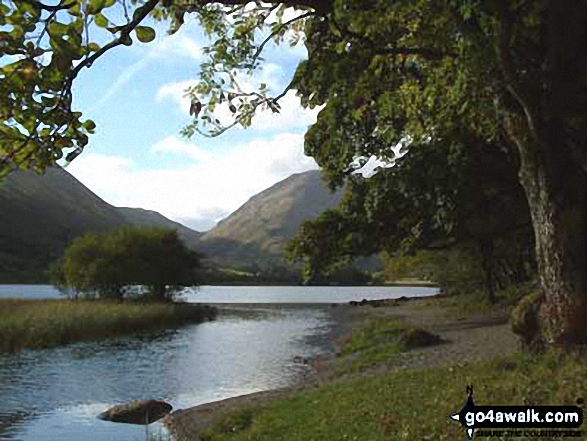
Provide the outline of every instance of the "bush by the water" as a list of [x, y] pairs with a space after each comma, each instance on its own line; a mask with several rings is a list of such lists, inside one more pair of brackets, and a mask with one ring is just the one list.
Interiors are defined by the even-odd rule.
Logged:
[[37, 300], [17, 300], [8, 299], [0, 301], [0, 352], [11, 352], [26, 348], [38, 348], [70, 343], [75, 341], [100, 339], [117, 335], [178, 326], [188, 323], [200, 322], [214, 317], [216, 313], [215, 308], [184, 303], [172, 304], [144, 303], [123, 303], [103, 301]]

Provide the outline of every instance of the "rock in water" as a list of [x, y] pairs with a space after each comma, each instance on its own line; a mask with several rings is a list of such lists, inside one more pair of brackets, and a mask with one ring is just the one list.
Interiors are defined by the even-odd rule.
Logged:
[[154, 400], [137, 400], [112, 407], [99, 415], [98, 418], [102, 420], [121, 423], [148, 425], [162, 418], [172, 410], [172, 406], [164, 401]]

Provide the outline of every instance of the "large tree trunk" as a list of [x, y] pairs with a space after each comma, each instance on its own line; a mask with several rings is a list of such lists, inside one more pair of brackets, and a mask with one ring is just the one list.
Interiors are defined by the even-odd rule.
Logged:
[[543, 3], [540, 11], [539, 60], [531, 75], [516, 64], [511, 46], [515, 33], [515, 13], [504, 8], [507, 2], [499, 3], [498, 54], [506, 89], [519, 107], [509, 106], [505, 127], [510, 137], [517, 144], [520, 160], [520, 181], [526, 192], [535, 235], [536, 256], [543, 296], [540, 312], [540, 333], [543, 341], [551, 345], [570, 345], [587, 342], [587, 148], [585, 137], [587, 98], [585, 94], [587, 67], [584, 42], [587, 37], [587, 1], [565, 2], [550, 0]]
[[[568, 345], [587, 343], [587, 174], [575, 160], [564, 144], [564, 136], [557, 137], [552, 133], [537, 140], [529, 136], [519, 136], [523, 132], [529, 134], [529, 130], [509, 130], [514, 136], [520, 155], [520, 181], [525, 190], [528, 200], [536, 242], [536, 254], [541, 285], [544, 295], [544, 300], [540, 308], [541, 338], [545, 343], [552, 345]], [[558, 139], [558, 145], [553, 144]]]

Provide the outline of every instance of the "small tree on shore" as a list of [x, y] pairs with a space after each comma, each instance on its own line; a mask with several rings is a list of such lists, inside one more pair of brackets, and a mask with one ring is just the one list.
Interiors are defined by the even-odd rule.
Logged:
[[54, 281], [61, 286], [86, 295], [123, 300], [125, 291], [134, 286], [140, 285], [148, 288], [147, 295], [158, 302], [171, 301], [176, 293], [184, 287], [197, 285], [198, 281], [197, 270], [200, 266], [200, 257], [198, 253], [187, 248], [175, 231], [158, 228], [124, 228], [106, 235], [88, 235], [75, 239], [65, 253], [59, 264], [59, 271], [52, 270]]

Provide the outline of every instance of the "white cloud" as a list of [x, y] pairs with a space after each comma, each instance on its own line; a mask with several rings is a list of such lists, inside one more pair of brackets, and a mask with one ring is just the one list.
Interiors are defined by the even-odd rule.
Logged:
[[85, 153], [71, 163], [67, 170], [98, 195], [113, 205], [137, 207], [155, 210], [173, 219], [194, 225], [209, 226], [236, 209], [255, 194], [294, 173], [318, 168], [314, 160], [303, 155], [303, 135], [284, 133], [275, 136], [269, 141], [251, 141], [230, 149], [218, 149], [210, 152], [204, 151], [193, 144], [173, 137], [166, 138], [153, 146], [152, 151], [158, 154], [170, 154], [183, 155], [190, 158], [183, 167], [172, 169], [141, 169], [130, 159], [123, 157]]
[[160, 102], [169, 99], [175, 102], [179, 107], [181, 112], [189, 115], [190, 101], [186, 94], [186, 90], [196, 84], [196, 81], [192, 80], [187, 80], [187, 81], [167, 83], [159, 88], [156, 94], [156, 100]]
[[179, 139], [175, 136], [168, 136], [168, 137], [154, 144], [151, 149], [151, 153], [170, 153], [185, 154], [198, 161], [204, 161], [212, 159], [212, 155], [208, 152], [198, 147], [192, 143], [189, 143]]
[[[148, 46], [144, 46], [147, 52], [136, 62], [124, 70], [114, 83], [105, 93], [101, 100], [96, 104], [92, 110], [101, 106], [114, 96], [140, 72], [146, 69], [150, 64], [159, 60], [175, 58], [181, 57], [199, 61], [202, 54], [201, 46], [192, 39], [180, 31], [172, 36], [164, 35]], [[145, 50], [141, 46], [140, 51]]]

